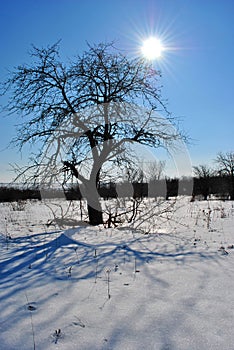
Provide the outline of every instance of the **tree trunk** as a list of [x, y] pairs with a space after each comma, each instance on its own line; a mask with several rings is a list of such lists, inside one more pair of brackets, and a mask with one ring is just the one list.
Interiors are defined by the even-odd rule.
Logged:
[[99, 195], [96, 186], [97, 185], [92, 182], [94, 181], [88, 181], [86, 184], [85, 193], [84, 197], [86, 198], [88, 211], [89, 221], [90, 225], [96, 225], [103, 224], [103, 217], [102, 208], [99, 199]]
[[90, 225], [96, 226], [95, 225], [103, 224], [103, 216], [102, 211], [95, 208], [91, 205], [91, 207], [88, 203], [88, 209], [89, 221]]

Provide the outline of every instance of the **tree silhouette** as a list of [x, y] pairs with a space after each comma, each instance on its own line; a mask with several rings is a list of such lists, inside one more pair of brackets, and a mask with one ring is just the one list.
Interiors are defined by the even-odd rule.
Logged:
[[67, 182], [69, 177], [75, 177], [82, 185], [83, 191], [88, 203], [89, 223], [95, 225], [103, 222], [102, 211], [98, 196], [97, 188], [100, 181], [105, 164], [110, 162], [119, 169], [134, 160], [131, 154], [129, 144], [137, 143], [153, 147], [169, 147], [182, 136], [177, 128], [171, 125], [174, 121], [166, 110], [162, 100], [159, 84], [160, 72], [152, 68], [152, 64], [142, 58], [129, 58], [114, 48], [113, 43], [103, 43], [91, 46], [81, 55], [76, 56], [73, 60], [64, 63], [59, 54], [59, 43], [45, 48], [39, 48], [33, 47], [28, 64], [18, 66], [10, 75], [9, 79], [4, 83], [3, 88], [10, 93], [10, 98], [6, 108], [11, 114], [20, 114], [23, 118], [23, 122], [18, 128], [17, 137], [13, 141], [15, 145], [21, 149], [26, 143], [36, 144], [36, 155], [32, 154], [31, 163], [19, 172], [27, 179], [44, 182], [48, 185], [62, 174]]
[[[194, 166], [193, 168], [195, 176], [198, 177], [199, 181], [198, 180], [198, 185], [199, 193], [200, 191], [206, 201], [209, 195], [210, 195], [211, 187], [211, 179], [214, 174], [214, 171], [206, 165], [200, 165], [198, 166]], [[196, 180], [195, 183], [196, 185]]]
[[234, 200], [234, 152], [228, 152], [224, 153], [220, 152], [217, 156], [215, 160], [216, 163], [218, 167], [218, 171], [220, 175], [227, 176], [230, 178], [230, 191], [229, 189], [230, 195], [230, 199], [233, 200]]

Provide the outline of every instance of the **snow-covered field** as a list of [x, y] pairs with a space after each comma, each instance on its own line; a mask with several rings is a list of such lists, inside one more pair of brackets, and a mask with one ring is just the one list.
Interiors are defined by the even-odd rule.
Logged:
[[51, 213], [43, 202], [28, 202], [21, 205], [0, 203], [0, 245], [1, 249], [0, 264], [1, 279], [0, 298], [0, 349], [9, 350], [47, 349], [84, 350], [115, 349], [195, 350], [234, 350], [233, 328], [234, 320], [234, 202], [228, 201], [189, 202], [189, 198], [180, 198], [172, 218], [156, 229], [154, 233], [144, 235], [139, 231], [124, 227], [115, 228], [91, 227], [83, 225], [62, 229], [57, 226], [46, 226]]

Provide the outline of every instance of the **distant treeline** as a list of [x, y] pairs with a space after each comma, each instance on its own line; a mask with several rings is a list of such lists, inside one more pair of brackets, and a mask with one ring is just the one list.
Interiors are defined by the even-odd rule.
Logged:
[[[100, 184], [98, 191], [100, 196], [105, 199], [129, 197], [133, 198], [148, 197], [164, 197], [167, 199], [180, 195], [190, 195], [194, 198], [201, 195], [203, 199], [207, 199], [211, 195], [224, 199], [233, 199], [233, 192], [234, 186], [233, 181], [233, 177], [229, 176], [212, 176], [214, 177], [202, 178], [196, 178], [170, 179], [153, 181], [149, 183], [127, 183], [116, 184], [112, 182]], [[74, 187], [70, 186], [64, 190], [60, 189], [48, 189], [43, 191], [36, 187], [30, 188], [23, 188], [11, 186], [0, 186], [0, 202], [10, 202], [22, 200], [33, 199], [41, 200], [43, 198], [47, 199], [64, 198], [68, 200], [80, 200], [85, 192], [78, 186]]]

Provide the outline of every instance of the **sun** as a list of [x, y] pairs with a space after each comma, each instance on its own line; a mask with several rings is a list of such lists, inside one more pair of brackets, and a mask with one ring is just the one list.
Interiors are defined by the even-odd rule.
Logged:
[[149, 60], [153, 60], [161, 57], [164, 50], [164, 48], [160, 40], [155, 37], [151, 37], [145, 40], [144, 40], [143, 44], [141, 48], [143, 56], [147, 59]]

